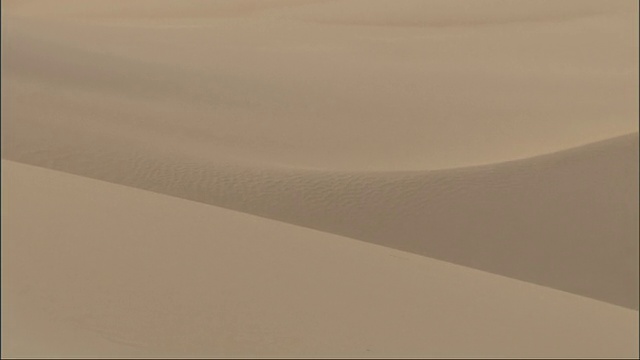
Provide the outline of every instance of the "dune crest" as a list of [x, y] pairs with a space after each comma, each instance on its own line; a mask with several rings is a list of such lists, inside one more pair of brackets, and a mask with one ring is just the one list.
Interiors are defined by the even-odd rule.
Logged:
[[121, 142], [119, 149], [106, 152], [101, 146], [74, 147], [40, 156], [36, 153], [21, 154], [10, 159], [241, 211], [440, 259], [598, 299], [634, 309], [638, 308], [638, 144], [637, 133], [554, 154], [494, 165], [435, 171], [379, 172], [341, 172], [217, 163], [208, 158], [158, 150], [130, 156], [127, 152], [134, 144]]
[[[76, 0], [54, 11], [41, 2], [9, 3], [5, 15], [3, 73], [3, 158], [190, 199], [438, 258], [637, 309], [637, 116], [637, 45], [632, 30], [638, 21], [631, 2], [592, 1], [535, 3], [514, 1], [495, 11], [474, 2], [405, 1], [386, 12], [392, 2], [376, 0], [361, 15], [398, 20], [410, 26], [412, 17], [426, 22], [515, 21], [526, 15], [554, 21], [552, 16], [580, 16], [591, 12], [599, 15], [556, 25], [504, 25], [510, 32], [488, 27], [473, 33], [449, 29], [339, 27], [314, 23], [306, 15], [353, 18], [364, 5], [364, 1], [262, 2], [201, 2], [197, 1], [127, 2], [126, 7], [107, 0], [96, 5]], [[179, 17], [196, 8], [207, 19], [205, 27], [162, 29], [157, 11], [174, 12]], [[103, 26], [119, 18], [135, 22], [142, 16], [158, 19], [147, 28]], [[248, 10], [239, 17], [224, 19], [232, 7]], [[89, 7], [100, 20], [85, 14]], [[572, 147], [578, 149], [539, 157]]]
[[2, 0], [2, 118], [3, 216], [2, 355], [153, 356], [454, 356], [637, 356], [639, 294], [639, 144], [638, 1], [627, 0]]
[[[3, 102], [13, 106], [3, 108], [3, 127], [30, 148], [39, 144], [27, 145], [34, 127], [45, 133], [65, 131], [52, 139], [68, 145], [65, 133], [75, 133], [80, 141], [93, 141], [93, 130], [115, 138], [136, 137], [140, 145], [183, 149], [196, 147], [216, 159], [340, 170], [411, 170], [452, 168], [501, 162], [545, 154], [638, 131], [637, 14], [631, 1], [516, 2], [503, 7], [482, 5], [476, 1], [371, 1], [335, 1], [303, 3], [294, 7], [273, 5], [280, 2], [245, 2], [275, 7], [268, 13], [254, 13], [239, 17], [187, 18], [173, 22], [160, 17], [154, 22], [136, 20], [134, 8], [171, 10], [175, 7], [197, 9], [205, 17], [235, 1], [180, 1], [159, 1], [150, 7], [141, 2], [97, 1], [95, 6], [117, 11], [145, 27], [121, 26], [69, 19], [56, 13], [90, 5], [82, 0], [54, 12], [38, 1], [3, 12]], [[399, 15], [424, 21], [464, 22], [469, 19], [506, 20], [533, 13], [542, 18], [596, 11], [601, 15], [563, 24], [489, 27], [473, 30], [336, 26], [305, 21], [302, 14], [355, 14], [362, 7], [377, 17]], [[40, 17], [28, 17], [42, 6]]]
[[222, 356], [293, 357], [297, 356], [410, 357], [547, 357], [637, 357], [638, 335], [637, 312], [578, 296], [354, 240], [171, 197], [3, 160], [3, 224], [2, 259], [3, 356], [35, 357], [107, 356], [111, 357]]

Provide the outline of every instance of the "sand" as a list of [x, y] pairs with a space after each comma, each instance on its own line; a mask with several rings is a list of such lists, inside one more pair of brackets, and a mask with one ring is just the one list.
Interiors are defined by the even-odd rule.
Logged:
[[[143, 355], [148, 356], [421, 356], [553, 356], [595, 357], [632, 355], [638, 335], [637, 312], [590, 299], [355, 240], [193, 202], [3, 160], [3, 181], [9, 190], [3, 196], [3, 282], [12, 292], [3, 291], [3, 343], [8, 353], [35, 356]], [[34, 327], [43, 333], [29, 333]]]
[[366, 0], [130, 0], [2, 1], [3, 315], [2, 356], [536, 356], [605, 357], [638, 355], [638, 6], [636, 1]]

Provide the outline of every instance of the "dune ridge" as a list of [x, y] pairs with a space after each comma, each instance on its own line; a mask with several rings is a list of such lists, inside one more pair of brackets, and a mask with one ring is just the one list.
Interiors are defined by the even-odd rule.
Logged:
[[[388, 12], [390, 1], [376, 0], [362, 13], [363, 1], [310, 2], [291, 7], [289, 2], [183, 2], [133, 2], [126, 6], [105, 0], [94, 7], [79, 1], [53, 11], [40, 1], [3, 3], [3, 63], [2, 154], [3, 158], [203, 202], [437, 258], [637, 309], [637, 182], [637, 39], [631, 30], [639, 23], [632, 2], [551, 2], [544, 6], [522, 1], [493, 11], [474, 2], [403, 2]], [[164, 12], [189, 23], [195, 8], [208, 20], [203, 28], [163, 28]], [[456, 24], [476, 21], [513, 22], [471, 33], [435, 24]], [[532, 16], [552, 21], [555, 16], [581, 16], [587, 12], [600, 15], [551, 26], [523, 21]], [[358, 18], [398, 20], [405, 28], [362, 28]], [[135, 25], [143, 18], [155, 19], [144, 26], [105, 26], [125, 20]], [[313, 22], [341, 18], [347, 23], [338, 27]], [[430, 22], [435, 28], [411, 28], [413, 20]], [[239, 18], [228, 13], [234, 6], [243, 13]]]
[[396, 250], [194, 202], [14, 162], [2, 160], [2, 237], [2, 329], [3, 357], [63, 357], [102, 356], [115, 357], [220, 356], [243, 357], [346, 356], [363, 357], [550, 357], [637, 357], [638, 333], [637, 312], [602, 302]]
[[237, 210], [408, 251], [520, 279], [637, 309], [638, 229], [638, 133], [545, 156], [493, 165], [437, 171], [377, 172], [344, 172], [217, 164], [208, 158], [157, 150], [140, 154], [130, 150], [133, 144], [115, 143], [98, 147], [94, 139], [90, 147], [68, 145], [65, 152], [50, 147], [45, 156], [29, 153], [6, 157], [11, 159]]
[[636, 0], [126, 0], [2, 0], [2, 337], [2, 355], [119, 356], [369, 356], [638, 357], [639, 260], [638, 5]]
[[[454, 168], [531, 157], [638, 131], [637, 15], [634, 2], [581, 1], [539, 4], [525, 1], [502, 7], [486, 7], [474, 1], [440, 2], [374, 1], [363, 13], [382, 17], [394, 8], [399, 17], [415, 17], [454, 23], [465, 19], [506, 18], [536, 13], [543, 17], [560, 12], [570, 14], [596, 10], [603, 15], [563, 25], [507, 25], [470, 32], [451, 29], [395, 29], [313, 24], [294, 19], [302, 9], [312, 14], [352, 14], [364, 6], [362, 1], [340, 1], [310, 4], [287, 10], [279, 8], [268, 16], [253, 14], [232, 20], [213, 16], [232, 2], [211, 2], [200, 13], [212, 15], [202, 26], [179, 28], [161, 17], [144, 27], [105, 26], [80, 16], [80, 21], [62, 17], [39, 1], [3, 12], [3, 102], [12, 105], [3, 110], [7, 130], [21, 134], [20, 126], [65, 128], [83, 138], [92, 127], [116, 137], [137, 136], [141, 142], [159, 141], [170, 147], [199, 147], [222, 159], [340, 170], [408, 170]], [[205, 6], [196, 1], [159, 1], [155, 7], [161, 9]], [[121, 17], [134, 10], [115, 1], [97, 1], [95, 6], [119, 11]], [[57, 11], [72, 11], [86, 2], [79, 1]], [[27, 16], [41, 7], [45, 10], [35, 18]], [[272, 2], [248, 1], [252, 4], [277, 4]], [[138, 8], [150, 9], [143, 1]], [[198, 21], [186, 18], [185, 25]]]

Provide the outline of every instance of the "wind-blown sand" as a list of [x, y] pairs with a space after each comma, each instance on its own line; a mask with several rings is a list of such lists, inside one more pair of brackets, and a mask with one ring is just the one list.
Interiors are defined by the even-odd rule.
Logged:
[[[9, 181], [3, 183], [3, 250], [9, 246], [16, 255], [3, 259], [3, 339], [9, 353], [26, 353], [144, 355], [183, 354], [217, 355], [498, 356], [637, 356], [638, 262], [638, 8], [636, 1], [248, 0], [98, 0], [2, 1], [2, 158]], [[412, 259], [407, 269], [386, 254]], [[5, 309], [5, 300], [22, 304], [14, 311]], [[334, 303], [344, 291], [348, 299]], [[219, 308], [205, 310], [208, 301]]]

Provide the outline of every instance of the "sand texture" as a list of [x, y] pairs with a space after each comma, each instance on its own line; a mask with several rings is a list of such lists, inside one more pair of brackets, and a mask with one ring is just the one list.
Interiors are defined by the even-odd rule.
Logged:
[[2, 353], [3, 357], [159, 356], [540, 357], [638, 357], [639, 262], [638, 2], [629, 0], [61, 0], [3, 0], [2, 5]]

